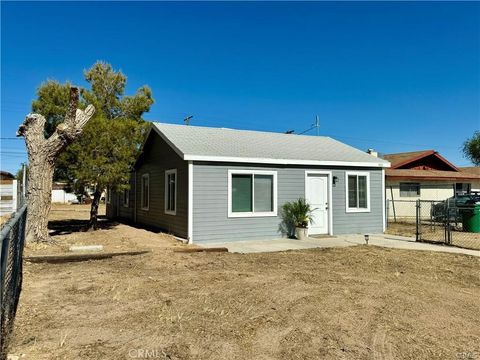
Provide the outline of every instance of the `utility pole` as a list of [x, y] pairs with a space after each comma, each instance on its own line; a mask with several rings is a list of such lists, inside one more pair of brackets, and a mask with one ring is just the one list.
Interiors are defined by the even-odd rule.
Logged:
[[27, 169], [25, 161], [22, 165], [23, 172], [22, 175], [22, 191], [23, 201], [25, 201], [26, 197], [26, 185], [27, 173], [26, 175]]
[[186, 126], [189, 126], [190, 122], [190, 119], [194, 117], [191, 115], [189, 117], [188, 115], [185, 119], [184, 117], [184, 122]]

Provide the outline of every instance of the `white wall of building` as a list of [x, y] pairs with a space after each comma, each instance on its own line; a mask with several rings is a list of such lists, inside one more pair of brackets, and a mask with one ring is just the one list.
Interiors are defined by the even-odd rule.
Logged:
[[471, 191], [476, 191], [480, 192], [480, 181], [472, 181], [471, 184]]
[[68, 193], [64, 190], [60, 189], [55, 189], [53, 190], [52, 191], [52, 203], [68, 203], [74, 200], [76, 200], [76, 196], [72, 193]]
[[[417, 200], [442, 201], [455, 195], [454, 192], [455, 183], [450, 181], [418, 181], [406, 180], [396, 181], [386, 180], [386, 196], [388, 207], [388, 218], [391, 219], [395, 216], [397, 220], [411, 221], [415, 221], [416, 211], [415, 203]], [[420, 196], [400, 196], [400, 182], [405, 183], [420, 183]], [[429, 215], [429, 211], [426, 204], [423, 205], [422, 213], [425, 212], [425, 216]]]

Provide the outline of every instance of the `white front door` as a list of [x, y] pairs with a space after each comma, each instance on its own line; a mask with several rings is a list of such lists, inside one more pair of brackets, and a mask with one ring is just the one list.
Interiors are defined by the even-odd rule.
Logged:
[[329, 204], [328, 201], [328, 175], [320, 174], [307, 174], [306, 185], [306, 199], [313, 210], [313, 214], [312, 222], [309, 226], [309, 234], [329, 234], [328, 213]]

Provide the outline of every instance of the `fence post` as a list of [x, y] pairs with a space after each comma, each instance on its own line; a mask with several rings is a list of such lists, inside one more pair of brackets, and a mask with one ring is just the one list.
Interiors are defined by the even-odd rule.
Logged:
[[450, 209], [449, 205], [450, 205], [448, 200], [447, 198], [445, 208], [446, 210], [444, 228], [444, 235], [445, 243], [447, 244], [451, 244], [451, 242], [450, 235], [451, 237], [450, 230]]
[[420, 219], [420, 200], [417, 200], [416, 203], [416, 241], [420, 241], [421, 239]]
[[385, 227], [387, 230], [389, 221], [390, 205], [390, 199], [386, 199], [385, 216]]

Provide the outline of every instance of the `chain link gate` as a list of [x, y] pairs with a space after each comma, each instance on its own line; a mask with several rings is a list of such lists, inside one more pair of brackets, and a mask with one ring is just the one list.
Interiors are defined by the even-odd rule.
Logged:
[[416, 200], [416, 241], [421, 241], [439, 243], [477, 250], [480, 250], [480, 234], [471, 229], [464, 223], [472, 213], [472, 205], [458, 205], [453, 201], [446, 200], [440, 201]]

